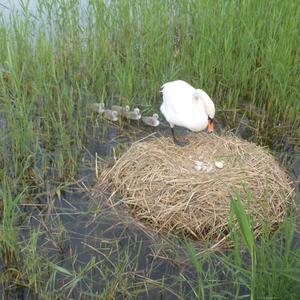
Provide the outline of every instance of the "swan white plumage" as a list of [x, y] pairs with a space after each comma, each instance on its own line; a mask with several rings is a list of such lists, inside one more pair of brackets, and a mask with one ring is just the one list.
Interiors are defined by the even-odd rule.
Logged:
[[203, 130], [208, 126], [208, 132], [213, 132], [213, 121], [215, 114], [215, 105], [209, 96], [202, 90], [196, 89], [186, 82], [181, 80], [165, 83], [161, 88], [163, 102], [160, 108], [161, 112], [169, 123], [172, 131], [173, 138], [175, 143], [181, 145], [175, 137], [174, 130], [174, 125], [185, 127], [192, 131], [197, 132]]

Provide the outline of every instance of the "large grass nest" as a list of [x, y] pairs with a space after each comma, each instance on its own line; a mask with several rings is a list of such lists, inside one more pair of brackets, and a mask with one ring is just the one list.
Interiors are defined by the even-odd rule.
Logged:
[[218, 242], [226, 240], [229, 231], [228, 224], [231, 202], [233, 198], [239, 197], [251, 219], [256, 236], [260, 234], [263, 223], [267, 222], [272, 230], [283, 220], [287, 206], [292, 203], [294, 193], [289, 177], [270, 153], [264, 148], [231, 135], [218, 136], [202, 133], [186, 137], [190, 145], [183, 147], [175, 146], [171, 138], [153, 138], [146, 141], [135, 143], [117, 160], [113, 166], [103, 170], [100, 176], [98, 188], [109, 190], [109, 199], [111, 204], [125, 204], [137, 220], [147, 223], [156, 231], [165, 231], [187, 235], [203, 240], [212, 240]]

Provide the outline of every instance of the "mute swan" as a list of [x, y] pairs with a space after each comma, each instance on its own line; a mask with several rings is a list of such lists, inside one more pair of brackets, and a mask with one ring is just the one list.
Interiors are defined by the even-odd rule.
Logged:
[[180, 142], [175, 138], [174, 127], [175, 125], [185, 127], [192, 131], [197, 132], [203, 130], [207, 127], [209, 133], [213, 132], [213, 121], [215, 114], [215, 105], [209, 96], [202, 90], [193, 88], [191, 85], [181, 80], [165, 83], [161, 88], [163, 102], [160, 108], [161, 111], [170, 125], [174, 142], [179, 145], [183, 146], [185, 143]]
[[132, 111], [125, 111], [124, 113], [124, 117], [126, 117], [128, 119], [133, 120], [137, 120], [141, 119], [141, 116], [139, 108], [136, 108]]
[[104, 109], [104, 118], [111, 121], [117, 121], [118, 119], [118, 112], [113, 110], [106, 109], [105, 111]]
[[93, 111], [99, 114], [102, 114], [104, 111], [104, 103], [94, 103], [91, 105], [92, 111]]
[[128, 105], [127, 105], [124, 107], [117, 105], [112, 105], [111, 110], [116, 111], [117, 111], [120, 116], [124, 115], [126, 111], [127, 113], [130, 109]]
[[154, 113], [153, 116], [148, 116], [142, 117], [142, 121], [147, 125], [151, 126], [156, 127], [160, 124], [160, 121], [158, 119], [158, 114]]

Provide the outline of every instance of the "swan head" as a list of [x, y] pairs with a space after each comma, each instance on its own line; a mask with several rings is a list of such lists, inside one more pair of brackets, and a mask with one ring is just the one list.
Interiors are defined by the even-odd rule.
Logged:
[[214, 103], [208, 95], [203, 91], [199, 89], [196, 89], [193, 96], [195, 100], [199, 101], [203, 101], [202, 102], [204, 106], [205, 112], [207, 114], [208, 120], [208, 132], [210, 133], [214, 131], [213, 120], [214, 122], [215, 112], [215, 107]]
[[158, 120], [159, 117], [157, 113], [154, 113], [153, 116], [154, 119]]
[[113, 121], [117, 121], [118, 119], [118, 112], [116, 111], [112, 111], [111, 114], [111, 120]]
[[137, 116], [140, 112], [139, 108], [134, 108], [133, 112], [134, 111], [135, 114], [136, 112]]
[[112, 111], [112, 117], [115, 117], [113, 118], [118, 117], [118, 112], [116, 111]]

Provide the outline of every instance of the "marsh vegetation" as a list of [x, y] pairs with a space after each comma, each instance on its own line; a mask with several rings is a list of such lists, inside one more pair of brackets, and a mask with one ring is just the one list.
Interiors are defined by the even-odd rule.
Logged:
[[271, 147], [287, 168], [293, 171], [295, 187], [299, 173], [294, 167], [299, 160], [300, 64], [300, 7], [297, 1], [216, 1], [212, 0], [194, 1], [140, 1], [136, 0], [112, 1], [87, 0], [83, 6], [80, 0], [55, 1], [36, 1], [35, 11], [30, 11], [29, 1], [19, 1], [19, 10], [9, 11], [0, 3], [0, 252], [0, 287], [4, 298], [47, 299], [75, 298], [80, 299], [134, 299], [140, 297], [152, 299], [175, 299], [263, 298], [294, 299], [300, 294], [300, 255], [295, 212], [292, 212], [274, 236], [268, 235], [268, 223], [260, 241], [256, 242], [251, 225], [251, 216], [245, 216], [237, 198], [232, 205], [232, 216], [236, 216], [241, 229], [232, 231], [233, 249], [216, 253], [209, 250], [209, 245], [202, 245], [190, 240], [152, 235], [126, 216], [117, 216], [101, 202], [101, 196], [92, 199], [89, 192], [95, 180], [95, 158], [98, 165], [113, 157], [118, 157], [131, 142], [148, 134], [143, 127], [121, 122], [113, 126], [91, 112], [91, 103], [103, 102], [108, 106], [113, 104], [137, 106], [146, 114], [157, 112], [160, 104], [159, 88], [163, 82], [181, 78], [208, 92], [217, 106], [217, 119], [224, 129], [239, 133], [242, 127], [248, 138], [260, 144]]

